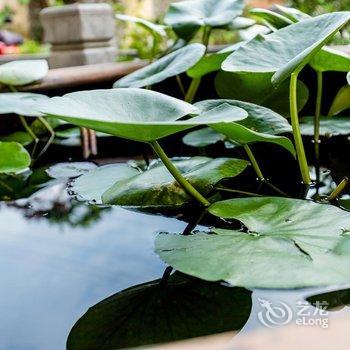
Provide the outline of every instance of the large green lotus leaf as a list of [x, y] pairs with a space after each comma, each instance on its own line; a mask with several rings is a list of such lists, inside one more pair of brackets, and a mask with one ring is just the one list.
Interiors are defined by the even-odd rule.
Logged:
[[310, 62], [310, 64], [314, 70], [321, 72], [331, 71], [348, 72], [350, 69], [350, 55], [344, 52], [330, 48], [326, 47], [319, 52], [317, 54]]
[[141, 26], [145, 29], [152, 33], [154, 35], [158, 37], [165, 37], [166, 35], [165, 26], [153, 23], [142, 18], [127, 15], [121, 14], [117, 14], [115, 15], [116, 19], [126, 22], [129, 22], [134, 23]]
[[187, 74], [192, 78], [200, 78], [203, 76], [212, 72], [221, 70], [221, 65], [224, 60], [233, 52], [245, 43], [243, 42], [239, 42], [224, 49], [210, 55], [202, 57], [194, 66], [187, 70]]
[[0, 114], [11, 114], [13, 113], [19, 115], [31, 117], [37, 117], [41, 115], [36, 109], [36, 106], [41, 102], [48, 98], [47, 96], [39, 94], [31, 93], [24, 93], [18, 92], [16, 93], [0, 93]]
[[181, 74], [196, 64], [205, 54], [205, 45], [194, 43], [179, 49], [165, 56], [145, 67], [138, 70], [115, 82], [113, 88], [123, 88], [130, 87], [139, 88], [155, 84], [177, 75]]
[[[104, 204], [110, 204], [134, 207], [159, 207], [164, 206], [171, 207], [180, 206], [192, 201], [192, 197], [188, 195], [172, 176], [162, 163], [157, 166], [153, 167], [146, 171], [131, 178], [117, 182], [103, 194], [102, 199]], [[189, 159], [173, 161], [173, 163], [187, 180], [204, 196], [208, 196], [218, 182], [226, 178], [231, 178], [236, 176], [243, 172], [249, 163], [247, 161], [239, 159], [223, 158], [213, 159], [205, 157], [195, 157]]]
[[197, 108], [187, 103], [169, 96], [149, 90], [129, 88], [122, 88], [118, 89], [96, 90], [72, 93], [61, 97], [53, 97], [39, 106], [39, 111], [49, 116], [62, 119], [76, 125], [85, 127], [116, 136], [133, 140], [146, 142], [154, 140], [200, 125], [222, 123], [245, 118], [248, 114], [243, 110], [236, 107], [230, 114], [224, 113], [218, 118], [209, 115], [204, 117], [196, 117], [186, 120], [177, 120], [189, 114], [198, 112]]
[[160, 280], [152, 281], [126, 289], [102, 301], [89, 309], [74, 326], [69, 335], [67, 343], [67, 350], [95, 350], [128, 348], [163, 343], [242, 329], [249, 317], [251, 309], [251, 292], [241, 288], [233, 288], [188, 277], [179, 273], [172, 274], [166, 284]]
[[40, 80], [44, 78], [47, 74], [49, 69], [48, 64], [46, 60], [20, 60], [7, 63], [0, 66], [0, 83], [13, 86], [20, 86], [29, 84]]
[[102, 195], [117, 182], [126, 179], [132, 178], [140, 173], [140, 171], [133, 167], [127, 164], [110, 164], [96, 168], [72, 181], [70, 184], [69, 189], [70, 194], [80, 200], [102, 204]]
[[220, 141], [225, 141], [226, 137], [225, 135], [221, 134], [210, 128], [204, 128], [202, 129], [193, 131], [189, 133], [183, 137], [183, 142], [187, 145], [194, 147], [206, 147], [206, 146], [214, 144]]
[[314, 203], [310, 201], [275, 197], [259, 197], [230, 200], [214, 203], [209, 209], [210, 213], [221, 218], [238, 220], [247, 228], [247, 232], [231, 230], [215, 229], [210, 233], [198, 233], [188, 236], [169, 234], [160, 234], [156, 240], [156, 251], [164, 261], [179, 271], [210, 281], [223, 280], [237, 286], [264, 288], [296, 288], [347, 283], [350, 279], [349, 265], [350, 261], [350, 214], [334, 206]]
[[0, 173], [13, 173], [21, 171], [29, 167], [31, 163], [31, 158], [29, 154], [26, 150], [21, 144], [14, 142], [4, 142], [0, 141]]
[[220, 107], [226, 105], [238, 107], [243, 109], [248, 113], [248, 117], [240, 121], [223, 124], [210, 125], [213, 129], [235, 142], [242, 145], [257, 142], [269, 142], [274, 143], [286, 149], [295, 156], [295, 150], [291, 141], [286, 137], [277, 135], [283, 133], [291, 132], [291, 127], [286, 119], [269, 109], [250, 103], [233, 100], [207, 100], [195, 104], [203, 113], [206, 111], [214, 111]]
[[289, 25], [294, 23], [293, 21], [286, 17], [276, 12], [266, 9], [258, 8], [254, 8], [249, 11], [252, 16], [261, 20], [262, 20], [262, 22], [275, 31], [275, 30], [283, 28]]
[[244, 0], [222, 0], [218, 1], [214, 0], [188, 0], [186, 1], [177, 2], [170, 5], [163, 21], [168, 25], [172, 27], [177, 36], [188, 41], [191, 40], [200, 28], [205, 26], [215, 28], [225, 26], [229, 24], [237, 17], [242, 14], [244, 7]]
[[350, 108], [350, 86], [343, 86], [338, 92], [332, 103], [332, 104], [328, 113], [329, 116], [332, 116], [341, 113], [341, 112]]
[[[276, 88], [272, 85], [271, 81], [272, 73], [233, 73], [221, 71], [216, 77], [215, 82], [215, 87], [218, 94], [221, 98], [240, 100], [257, 104], [267, 107], [284, 116], [288, 117], [290, 113], [289, 98], [289, 79], [283, 82]], [[305, 84], [298, 80], [297, 91], [297, 100], [299, 112], [304, 107], [308, 100], [309, 96], [309, 91]]]
[[[320, 117], [320, 135], [326, 136], [349, 135], [350, 133], [350, 117], [343, 117]], [[300, 120], [300, 126], [302, 134], [308, 136], [314, 136], [314, 117], [305, 117]]]
[[265, 72], [274, 73], [271, 80], [274, 85], [278, 85], [285, 80], [294, 72], [303, 68], [324, 45], [350, 20], [350, 12], [334, 12], [305, 20], [288, 26], [266, 36], [258, 36], [242, 47], [233, 53], [223, 62], [222, 69], [226, 71], [235, 72]]

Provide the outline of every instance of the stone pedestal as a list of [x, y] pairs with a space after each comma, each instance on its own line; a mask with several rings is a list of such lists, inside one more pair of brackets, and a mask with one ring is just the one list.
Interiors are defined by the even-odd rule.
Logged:
[[58, 7], [51, 7], [43, 9], [40, 15], [44, 31], [44, 37], [46, 42], [52, 45], [51, 54], [49, 62], [51, 68], [56, 68], [91, 64], [115, 62], [116, 58], [115, 35], [115, 26], [114, 11], [110, 5], [103, 3], [79, 3], [75, 4]]

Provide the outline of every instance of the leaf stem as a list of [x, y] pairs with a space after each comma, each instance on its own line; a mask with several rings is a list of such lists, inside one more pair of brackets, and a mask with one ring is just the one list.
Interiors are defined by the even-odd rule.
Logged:
[[41, 123], [47, 130], [50, 134], [49, 140], [47, 142], [43, 148], [40, 153], [37, 157], [37, 159], [41, 157], [47, 150], [50, 146], [54, 140], [55, 136], [55, 133], [53, 129], [49, 123], [42, 117], [38, 117], [38, 119]]
[[186, 92], [183, 85], [180, 75], [176, 75], [176, 80], [180, 90], [184, 97], [186, 96]]
[[310, 174], [309, 172], [308, 165], [302, 138], [300, 130], [299, 121], [297, 101], [297, 84], [299, 71], [292, 73], [291, 77], [290, 86], [290, 112], [292, 127], [297, 156], [298, 161], [303, 183], [308, 186], [311, 184]]
[[341, 195], [348, 185], [349, 183], [349, 179], [348, 177], [344, 177], [344, 178], [341, 182], [333, 191], [327, 198], [328, 201], [332, 201], [336, 199], [339, 195]]
[[[200, 85], [202, 79], [200, 78], [196, 78], [192, 79], [191, 83], [185, 97], [185, 101], [189, 103], [192, 103]], [[203, 33], [202, 42], [206, 49], [205, 53], [207, 52], [208, 48], [209, 41], [212, 29], [212, 27], [208, 26], [204, 26], [203, 29]]]
[[314, 141], [315, 153], [316, 161], [319, 161], [320, 154], [319, 150], [320, 138], [320, 124], [321, 108], [322, 104], [323, 86], [323, 74], [321, 71], [317, 71], [317, 89], [316, 106], [315, 110], [314, 127]]
[[246, 152], [251, 163], [256, 174], [260, 181], [264, 181], [265, 179], [255, 157], [248, 144], [244, 144], [246, 145], [243, 145], [244, 149]]
[[192, 103], [197, 92], [201, 82], [201, 78], [194, 78], [192, 80], [185, 97], [185, 101], [189, 103]]
[[162, 148], [157, 141], [149, 141], [150, 144], [165, 166], [175, 179], [182, 187], [186, 192], [194, 198], [205, 207], [209, 206], [211, 203], [194, 188], [183, 176], [176, 167], [170, 160]]
[[216, 190], [225, 192], [241, 194], [245, 195], [258, 197], [262, 197], [262, 195], [255, 193], [244, 191], [232, 189], [227, 188], [223, 187], [219, 186], [221, 187], [215, 187]]

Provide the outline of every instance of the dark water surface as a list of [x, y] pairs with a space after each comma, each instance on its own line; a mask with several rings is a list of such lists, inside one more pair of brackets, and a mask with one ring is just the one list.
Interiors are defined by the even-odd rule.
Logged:
[[[154, 239], [157, 232], [162, 231], [182, 232], [187, 224], [178, 220], [154, 215], [147, 215], [119, 208], [97, 209], [71, 200], [67, 197], [64, 185], [58, 184], [39, 191], [29, 200], [20, 200], [15, 203], [0, 203], [0, 276], [1, 280], [0, 299], [0, 350], [62, 350], [66, 348], [66, 343], [69, 332], [78, 319], [92, 306], [104, 299], [128, 287], [161, 278], [166, 266], [153, 252]], [[282, 291], [254, 290], [252, 294], [248, 290], [229, 288], [233, 291], [227, 294], [209, 287], [207, 293], [215, 292], [218, 300], [194, 299], [193, 308], [194, 317], [199, 324], [203, 321], [203, 326], [217, 324], [221, 315], [232, 319], [236, 329], [243, 328], [238, 337], [253, 329], [264, 326], [261, 322], [273, 323], [272, 326], [293, 323], [298, 316], [298, 304], [306, 304], [306, 297], [338, 288], [327, 288], [292, 291]], [[350, 304], [350, 290], [346, 290], [337, 295], [320, 296], [320, 301], [328, 298], [336, 306]], [[216, 304], [225, 310], [220, 314], [211, 313], [211, 305]], [[309, 305], [308, 312], [313, 313], [316, 309]], [[185, 311], [178, 304], [179, 315]], [[227, 347], [234, 349], [234, 339]], [[348, 312], [346, 308], [338, 312]], [[273, 308], [268, 312], [269, 305]], [[320, 317], [310, 315], [315, 319]]]

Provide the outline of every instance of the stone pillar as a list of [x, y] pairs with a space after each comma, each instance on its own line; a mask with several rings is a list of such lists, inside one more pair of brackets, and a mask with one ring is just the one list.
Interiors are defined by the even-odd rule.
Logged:
[[52, 45], [49, 63], [51, 68], [55, 68], [93, 64], [102, 63], [115, 62], [116, 58], [115, 33], [115, 25], [114, 12], [111, 6], [105, 3], [85, 3], [87, 0], [83, 3], [79, 3], [58, 7], [49, 7], [42, 10], [40, 15], [44, 31], [44, 40]]

